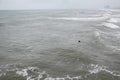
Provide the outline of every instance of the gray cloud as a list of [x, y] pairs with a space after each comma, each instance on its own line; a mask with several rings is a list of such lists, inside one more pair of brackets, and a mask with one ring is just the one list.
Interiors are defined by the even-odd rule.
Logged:
[[0, 0], [0, 9], [67, 9], [65, 8], [70, 9], [74, 8], [77, 9], [89, 9], [102, 8], [106, 5], [109, 5], [113, 7], [120, 7], [120, 0]]

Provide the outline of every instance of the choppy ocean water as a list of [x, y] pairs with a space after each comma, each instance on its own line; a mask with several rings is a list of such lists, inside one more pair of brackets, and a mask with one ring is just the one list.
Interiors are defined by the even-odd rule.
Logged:
[[36, 10], [30, 11], [0, 11], [0, 80], [120, 80], [120, 10]]

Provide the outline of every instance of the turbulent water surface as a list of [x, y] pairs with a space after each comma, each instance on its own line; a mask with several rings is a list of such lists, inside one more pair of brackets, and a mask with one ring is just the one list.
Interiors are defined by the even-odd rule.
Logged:
[[65, 10], [36, 10], [32, 11], [0, 11], [0, 80], [120, 80], [120, 10]]

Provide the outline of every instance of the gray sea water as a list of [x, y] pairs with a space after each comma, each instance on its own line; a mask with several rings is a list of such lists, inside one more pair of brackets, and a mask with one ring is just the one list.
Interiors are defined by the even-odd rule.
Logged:
[[22, 11], [0, 11], [0, 80], [120, 80], [120, 10], [33, 10], [29, 10], [25, 11], [21, 10]]

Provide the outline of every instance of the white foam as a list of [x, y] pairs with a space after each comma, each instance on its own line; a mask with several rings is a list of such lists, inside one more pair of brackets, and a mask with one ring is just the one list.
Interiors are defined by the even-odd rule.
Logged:
[[94, 32], [95, 39], [98, 40], [95, 42], [102, 42], [103, 41], [101, 37], [101, 31], [98, 31], [98, 30]]
[[108, 13], [104, 14], [103, 13], [103, 17], [109, 19], [107, 18], [111, 18], [111, 12]]
[[55, 78], [49, 77], [44, 80], [79, 80], [83, 78], [80, 76], [74, 77], [70, 77], [68, 74], [67, 76], [63, 78], [60, 78], [58, 77], [59, 78]]
[[27, 77], [27, 79], [25, 80], [34, 80], [36, 79], [31, 79], [31, 77]]
[[[55, 77], [57, 78], [53, 77], [50, 77], [45, 71], [41, 72], [40, 73], [40, 69], [36, 67], [28, 67], [24, 68], [15, 68], [16, 70], [15, 69], [16, 74], [22, 76], [26, 78], [26, 80], [80, 80], [83, 78], [80, 74], [80, 76], [71, 77], [68, 75], [65, 77]], [[104, 71], [114, 76], [120, 76], [120, 73], [118, 73], [115, 71], [111, 71], [106, 68], [108, 67], [97, 65], [99, 64], [89, 64], [91, 65], [86, 65], [88, 69], [89, 73], [84, 76], [87, 77], [87, 75], [94, 74], [96, 74], [102, 71]], [[7, 68], [11, 66], [7, 66], [3, 72], [2, 75], [0, 72], [0, 76], [1, 76], [5, 75], [8, 71], [5, 71], [6, 69]], [[3, 66], [2, 66], [3, 68], [5, 67]], [[12, 70], [8, 70], [10, 71]]]
[[113, 18], [118, 22], [120, 22], [120, 18]]
[[106, 66], [100, 66], [97, 64], [98, 65], [92, 64], [90, 64], [90, 67], [93, 68], [89, 70], [90, 74], [96, 74], [102, 71], [104, 71], [114, 76], [120, 76], [120, 74], [117, 74], [116, 71], [112, 71], [108, 70]]
[[39, 68], [35, 67], [29, 67], [26, 69], [33, 71]]
[[112, 23], [103, 22], [105, 23], [102, 23], [103, 26], [115, 29], [120, 27]]
[[56, 18], [56, 19], [69, 20], [82, 21], [100, 21], [108, 19], [109, 18], [103, 17], [96, 17], [86, 18], [82, 18], [70, 17], [72, 18], [68, 17], [59, 17], [61, 18]]
[[94, 73], [95, 74], [101, 71], [105, 68], [107, 68], [105, 66], [101, 66], [93, 64], [89, 65], [94, 69], [88, 71], [92, 74]]
[[15, 73], [24, 77], [28, 75], [27, 70], [28, 69], [23, 69], [20, 71], [18, 71]]
[[[59, 77], [53, 78], [55, 77], [50, 77], [45, 71], [41, 72], [37, 72], [36, 74], [40, 74], [35, 77], [33, 76], [35, 75], [29, 75], [28, 71], [27, 73], [28, 70], [33, 71], [34, 71], [35, 68], [36, 70], [36, 67], [29, 67], [25, 69], [23, 69], [16, 71], [16, 75], [17, 74], [21, 76], [26, 77], [26, 80], [67, 80], [65, 79], [74, 80], [72, 79], [78, 80], [82, 78], [81, 76], [71, 77], [68, 75], [65, 77]], [[37, 69], [38, 69], [39, 68], [37, 68]]]
[[112, 18], [107, 21], [108, 22], [117, 23], [118, 21], [114, 18]]
[[95, 35], [96, 37], [100, 37], [100, 32], [99, 31], [95, 31]]

